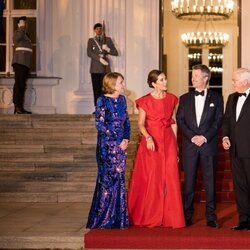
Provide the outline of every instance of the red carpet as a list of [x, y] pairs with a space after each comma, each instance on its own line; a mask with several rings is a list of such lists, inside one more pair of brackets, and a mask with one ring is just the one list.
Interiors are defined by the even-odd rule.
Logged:
[[235, 205], [231, 203], [227, 204], [218, 204], [218, 221], [221, 225], [221, 229], [213, 229], [205, 226], [206, 222], [204, 218], [204, 204], [197, 204], [195, 211], [196, 215], [194, 219], [194, 225], [187, 228], [180, 229], [156, 228], [144, 228], [132, 227], [125, 230], [109, 229], [111, 230], [103, 229], [98, 229], [92, 230], [85, 235], [85, 248], [88, 249], [92, 248], [121, 249], [170, 249], [168, 248], [175, 249], [250, 249], [250, 232], [246, 231], [242, 231], [238, 232], [230, 230], [230, 228], [238, 223], [238, 218]]

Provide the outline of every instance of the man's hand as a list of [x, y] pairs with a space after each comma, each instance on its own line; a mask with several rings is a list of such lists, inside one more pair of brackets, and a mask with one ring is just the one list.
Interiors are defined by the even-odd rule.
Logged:
[[224, 137], [222, 143], [224, 149], [227, 150], [231, 147], [231, 143], [228, 137]]
[[194, 136], [191, 140], [191, 142], [200, 147], [201, 146], [206, 142], [206, 138], [202, 135], [198, 135]]

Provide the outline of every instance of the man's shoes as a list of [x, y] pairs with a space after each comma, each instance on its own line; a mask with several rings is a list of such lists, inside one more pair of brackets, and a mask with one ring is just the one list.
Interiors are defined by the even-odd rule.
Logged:
[[218, 228], [221, 226], [217, 223], [218, 222], [214, 220], [212, 221], [207, 221], [207, 224], [205, 224], [209, 227], [214, 228]]
[[24, 114], [31, 114], [33, 113], [24, 109], [23, 110]]
[[14, 112], [14, 114], [32, 114], [32, 112], [28, 111], [21, 107], [15, 107]]
[[187, 227], [192, 225], [193, 223], [192, 224], [192, 219], [186, 219], [185, 222]]
[[245, 222], [241, 222], [237, 225], [231, 228], [233, 230], [238, 231], [245, 230], [247, 230], [245, 229], [250, 230], [250, 226], [246, 220]]

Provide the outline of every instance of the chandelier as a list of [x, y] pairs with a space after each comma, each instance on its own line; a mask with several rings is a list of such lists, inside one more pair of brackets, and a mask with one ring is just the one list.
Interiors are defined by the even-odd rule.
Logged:
[[[198, 21], [195, 31], [185, 33], [181, 35], [181, 39], [185, 46], [190, 48], [194, 48], [207, 46], [211, 48], [220, 48], [226, 46], [229, 41], [229, 36], [227, 33], [216, 31], [215, 30], [213, 22], [214, 20], [206, 11], [202, 11], [198, 17], [198, 12], [196, 12], [196, 17], [195, 21]], [[203, 6], [204, 7], [207, 3], [212, 4], [216, 1], [212, 0], [203, 0], [201, 1], [197, 0], [193, 0], [193, 1], [195, 5], [194, 5], [192, 9], [196, 9], [194, 8], [197, 4], [202, 2]], [[177, 5], [183, 6], [185, 0], [176, 0], [171, 3], [175, 2]], [[219, 6], [224, 6], [221, 0], [217, 0], [217, 4], [219, 4]], [[225, 4], [229, 2], [229, 1], [233, 2], [230, 0], [224, 0], [223, 3]], [[189, 5], [191, 1], [187, 0], [185, 2], [189, 7]], [[224, 8], [220, 7], [221, 8], [219, 8], [221, 15]], [[200, 28], [201, 24], [204, 24], [204, 28]], [[200, 9], [204, 10], [204, 8]], [[212, 9], [211, 11], [208, 13], [211, 13]], [[210, 4], [209, 7], [211, 7]], [[208, 5], [206, 8], [207, 9]], [[214, 19], [217, 20], [219, 19]]]
[[181, 39], [185, 46], [191, 48], [195, 48], [204, 46], [208, 46], [211, 48], [218, 48], [223, 47], [228, 43], [229, 39], [229, 35], [226, 33], [218, 32], [204, 31], [202, 32], [188, 32], [181, 35]]
[[234, 1], [232, 0], [172, 0], [171, 3], [171, 9], [173, 14], [179, 19], [194, 20], [198, 20], [201, 15], [206, 15], [208, 20], [215, 20], [213, 21], [227, 19], [232, 15], [234, 7]]

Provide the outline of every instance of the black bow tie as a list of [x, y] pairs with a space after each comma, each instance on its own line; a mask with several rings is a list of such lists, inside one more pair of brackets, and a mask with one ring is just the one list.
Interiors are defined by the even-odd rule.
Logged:
[[239, 97], [244, 96], [246, 97], [246, 93], [237, 93], [237, 94]]
[[200, 96], [204, 96], [204, 90], [200, 92], [196, 90], [195, 91], [195, 96], [202, 95]]

